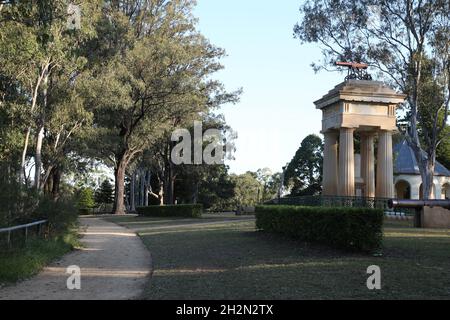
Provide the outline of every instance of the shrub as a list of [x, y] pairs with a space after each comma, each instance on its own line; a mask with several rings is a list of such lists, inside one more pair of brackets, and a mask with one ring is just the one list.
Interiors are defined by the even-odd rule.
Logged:
[[40, 201], [39, 205], [35, 212], [36, 219], [43, 219], [48, 220], [49, 225], [49, 229], [53, 236], [59, 236], [65, 234], [72, 227], [76, 226], [78, 217], [77, 212], [76, 206], [73, 200], [69, 199], [61, 198], [56, 201], [47, 196], [43, 196], [43, 197]]
[[150, 217], [178, 217], [197, 218], [201, 218], [203, 211], [203, 207], [200, 203], [200, 205], [170, 205], [160, 206], [138, 207], [137, 210], [138, 214], [143, 216]]
[[95, 206], [94, 193], [94, 191], [90, 188], [84, 188], [80, 190], [78, 204], [79, 214], [84, 215], [89, 214]]
[[[49, 242], [66, 236], [72, 232], [71, 229], [77, 226], [77, 220], [78, 216], [75, 202], [69, 198], [62, 198], [55, 200], [47, 195], [38, 195], [31, 190], [28, 192], [22, 190], [23, 195], [28, 195], [30, 199], [14, 197], [14, 200], [20, 200], [24, 202], [18, 203], [5, 203], [4, 206], [10, 209], [18, 208], [12, 214], [13, 218], [9, 219], [2, 227], [22, 225], [41, 220], [49, 220], [44, 229], [46, 233], [42, 233]], [[11, 234], [11, 245], [16, 249], [26, 244], [23, 230], [17, 230]], [[0, 251], [6, 250], [6, 237], [0, 237]], [[35, 236], [37, 232], [37, 227], [34, 227], [30, 230], [29, 241], [31, 241], [30, 236]]]
[[256, 210], [256, 224], [258, 229], [273, 233], [285, 234], [285, 235], [309, 242], [315, 242], [333, 246], [338, 248], [362, 251], [370, 251], [380, 249], [382, 242], [382, 228], [384, 216], [382, 209], [327, 207], [308, 207], [286, 206], [259, 206]]
[[40, 195], [34, 190], [30, 190], [16, 182], [7, 183], [0, 181], [0, 227], [4, 227], [28, 223], [34, 219], [34, 212], [38, 205]]

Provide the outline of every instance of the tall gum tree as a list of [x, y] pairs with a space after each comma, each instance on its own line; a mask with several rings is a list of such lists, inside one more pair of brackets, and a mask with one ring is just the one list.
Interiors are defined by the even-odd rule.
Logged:
[[[195, 20], [191, 14], [194, 1], [168, 1], [140, 2], [139, 10], [130, 13], [127, 6], [117, 5], [120, 1], [113, 1], [111, 5], [109, 15], [115, 19], [110, 19], [111, 25], [104, 36], [119, 42], [120, 50], [113, 46], [106, 49], [110, 57], [108, 63], [101, 66], [86, 87], [89, 103], [93, 106], [94, 120], [97, 133], [93, 142], [96, 146], [99, 156], [114, 164], [115, 188], [114, 214], [122, 214], [126, 213], [124, 180], [126, 175], [127, 167], [166, 132], [174, 128], [174, 119], [190, 117], [192, 113], [198, 113], [230, 100], [235, 95], [226, 93], [220, 83], [209, 78], [222, 67], [218, 60], [224, 55], [224, 51], [210, 44], [195, 28]], [[115, 35], [119, 31], [127, 36], [126, 40]]]
[[60, 137], [67, 132], [66, 138], [70, 138], [71, 134], [78, 126], [52, 133], [48, 124], [55, 114], [50, 109], [58, 109], [53, 102], [63, 103], [64, 96], [57, 97], [53, 89], [56, 82], [59, 88], [63, 85], [69, 86], [74, 80], [74, 75], [79, 73], [85, 63], [80, 55], [80, 47], [84, 41], [94, 35], [93, 23], [99, 14], [102, 1], [98, 0], [92, 1], [83, 0], [78, 2], [83, 14], [81, 28], [74, 30], [69, 30], [68, 25], [69, 16], [68, 11], [68, 2], [64, 0], [26, 0], [18, 2], [13, 1], [5, 3], [0, 14], [0, 61], [2, 65], [2, 73], [8, 75], [15, 83], [26, 100], [23, 111], [30, 115], [24, 133], [21, 161], [21, 181], [25, 180], [25, 169], [30, 141], [33, 137], [35, 141], [34, 162], [35, 171], [34, 184], [38, 190], [42, 190], [48, 175], [44, 168], [42, 151], [46, 146], [48, 136], [53, 134], [57, 141], [57, 146], [69, 140]]

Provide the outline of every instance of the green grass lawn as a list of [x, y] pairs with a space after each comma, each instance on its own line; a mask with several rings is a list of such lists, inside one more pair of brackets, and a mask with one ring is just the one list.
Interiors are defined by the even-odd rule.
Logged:
[[0, 286], [4, 284], [10, 284], [23, 279], [26, 279], [38, 273], [43, 268], [51, 262], [61, 257], [65, 254], [71, 251], [74, 247], [79, 245], [78, 238], [74, 230], [62, 237], [58, 237], [50, 240], [34, 239], [30, 239], [26, 246], [15, 248], [7, 252], [0, 252]]
[[[255, 222], [246, 217], [238, 218], [228, 215], [215, 215], [200, 219], [161, 219], [120, 217], [109, 220], [131, 228], [138, 232], [152, 254], [154, 267], [153, 276], [145, 292], [144, 298], [151, 299], [450, 299], [450, 230], [414, 230], [408, 222], [386, 222], [383, 256], [379, 257], [344, 252], [321, 246], [308, 244], [255, 231]], [[367, 277], [366, 270], [371, 265], [379, 265], [382, 270], [382, 291], [369, 291], [366, 286]]]

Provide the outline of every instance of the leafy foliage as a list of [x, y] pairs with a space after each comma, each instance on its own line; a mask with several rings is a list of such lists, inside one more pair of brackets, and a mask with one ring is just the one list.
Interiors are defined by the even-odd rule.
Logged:
[[316, 135], [309, 135], [302, 141], [301, 145], [296, 154], [285, 170], [285, 185], [290, 187], [292, 196], [310, 196], [319, 194], [322, 189], [323, 157], [323, 143], [321, 138]]
[[235, 185], [232, 181], [228, 172], [228, 168], [224, 165], [206, 165], [192, 166], [190, 165], [183, 168], [176, 168], [182, 170], [177, 176], [177, 183], [175, 187], [175, 195], [180, 203], [188, 203], [195, 202], [203, 204], [205, 210], [216, 211], [226, 211], [231, 210], [230, 203], [235, 194]]
[[[62, 188], [67, 185], [68, 176], [74, 177], [73, 185], [80, 186], [80, 180], [85, 177], [90, 163], [101, 163], [113, 168], [115, 173], [114, 198], [114, 213], [125, 213], [126, 192], [124, 186], [139, 162], [148, 164], [151, 169], [158, 168], [158, 173], [151, 176], [161, 180], [158, 197], [165, 198], [164, 202], [174, 203], [173, 189], [174, 179], [178, 173], [166, 169], [171, 164], [164, 160], [160, 171], [161, 156], [154, 150], [171, 148], [167, 142], [173, 130], [190, 126], [194, 120], [208, 120], [223, 103], [237, 102], [240, 91], [228, 93], [220, 82], [213, 79], [213, 75], [223, 68], [220, 61], [226, 51], [213, 45], [198, 31], [193, 11], [196, 2], [192, 0], [131, 1], [85, 0], [76, 1], [82, 12], [81, 29], [67, 28], [67, 0], [46, 1], [25, 0], [2, 3], [0, 14], [0, 145], [1, 174], [5, 174], [9, 181], [21, 181], [25, 191], [32, 186], [40, 193], [52, 196], [56, 200], [63, 195]], [[205, 175], [195, 170], [185, 170], [186, 176], [198, 186]], [[5, 220], [14, 210], [5, 210]], [[223, 121], [217, 125], [230, 130]], [[95, 185], [88, 181], [82, 181], [82, 185]], [[150, 162], [143, 155], [151, 157]]]
[[272, 200], [277, 197], [280, 190], [281, 184], [281, 173], [274, 173], [267, 168], [257, 170], [256, 175], [258, 180], [262, 186], [262, 192], [260, 202], [264, 203], [265, 202]]
[[[55, 187], [52, 186], [55, 198], [58, 197], [59, 174], [66, 161], [65, 157], [70, 151], [69, 145], [82, 129], [91, 119], [82, 102], [75, 92], [75, 76], [85, 71], [86, 61], [81, 49], [87, 40], [95, 36], [93, 27], [100, 11], [100, 1], [81, 1], [77, 3], [82, 9], [84, 16], [82, 28], [76, 31], [67, 30], [67, 1], [62, 0], [48, 1], [25, 0], [25, 1], [3, 3], [0, 18], [0, 58], [2, 85], [0, 96], [0, 109], [4, 108], [9, 112], [8, 131], [14, 132], [17, 127], [14, 149], [16, 163], [20, 163], [11, 174], [19, 175], [21, 180], [29, 185], [32, 181], [26, 174], [27, 161], [33, 158], [35, 168], [34, 187], [41, 191], [55, 181]], [[30, 151], [32, 141], [35, 142], [34, 151]]]
[[7, 226], [16, 225], [30, 222], [36, 218], [35, 211], [39, 204], [39, 195], [33, 190], [29, 190], [23, 187], [22, 185], [15, 181], [6, 181], [0, 177], [0, 203], [2, 204], [0, 207], [0, 226]]
[[71, 229], [77, 226], [77, 220], [78, 216], [77, 214], [76, 205], [73, 199], [64, 197], [60, 198], [56, 201], [48, 196], [43, 196], [39, 203], [38, 207], [35, 211], [35, 215], [41, 219], [45, 219], [49, 221], [49, 228], [52, 237], [56, 237], [63, 236], [69, 233]]
[[233, 199], [233, 204], [235, 209], [238, 209], [244, 206], [253, 206], [257, 205], [260, 201], [261, 192], [263, 187], [257, 179], [256, 173], [250, 172], [240, 175], [231, 175], [231, 180], [235, 186], [235, 195]]
[[[97, 156], [111, 161], [115, 169], [115, 213], [124, 213], [124, 181], [127, 169], [146, 151], [162, 141], [165, 148], [168, 135], [176, 128], [202, 115], [226, 102], [236, 102], [236, 95], [225, 92], [221, 83], [211, 80], [211, 76], [223, 68], [218, 60], [224, 56], [224, 51], [212, 45], [197, 30], [191, 13], [194, 1], [162, 1], [155, 4], [156, 8], [141, 6], [142, 20], [129, 19], [136, 13], [129, 13], [122, 8], [112, 7], [118, 21], [128, 33], [121, 29], [108, 28], [100, 30], [105, 35], [115, 36], [126, 34], [125, 41], [116, 43], [107, 62], [99, 65], [85, 81], [85, 95], [93, 107], [94, 121], [97, 127], [96, 132], [89, 144], [96, 147], [100, 141], [101, 148], [92, 147]], [[146, 27], [141, 29], [143, 23]]]
[[79, 191], [78, 202], [78, 208], [80, 212], [81, 213], [86, 214], [90, 211], [88, 210], [95, 207], [94, 192], [91, 188], [84, 188]]
[[[143, 163], [147, 163], [152, 169], [158, 177], [159, 183], [163, 183], [163, 191], [159, 193], [160, 200], [167, 204], [173, 204], [176, 199], [180, 203], [203, 203], [208, 208], [213, 205], [214, 199], [216, 199], [223, 204], [222, 209], [231, 195], [233, 187], [228, 174], [228, 169], [224, 164], [208, 165], [204, 163], [194, 165], [190, 164], [173, 165], [171, 155], [174, 145], [171, 139], [171, 132], [168, 132], [155, 146], [151, 148], [143, 158]], [[231, 159], [235, 134], [231, 128], [227, 125], [223, 116], [211, 112], [201, 116], [203, 134], [212, 129], [219, 131], [223, 138], [221, 145], [224, 150], [224, 155], [225, 159]], [[194, 137], [194, 130], [193, 123], [186, 119], [184, 123], [189, 130], [191, 137]], [[206, 148], [210, 142], [203, 140], [203, 148]], [[191, 142], [191, 149], [194, 150], [194, 138]], [[155, 190], [162, 188], [156, 184], [153, 186]], [[223, 200], [217, 198], [218, 193]], [[194, 158], [190, 159], [194, 164]]]

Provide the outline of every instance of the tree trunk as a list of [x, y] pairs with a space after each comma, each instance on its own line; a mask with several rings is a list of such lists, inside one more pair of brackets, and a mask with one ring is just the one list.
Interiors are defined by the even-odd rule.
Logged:
[[44, 72], [43, 85], [43, 103], [42, 107], [43, 109], [40, 116], [38, 129], [38, 133], [36, 141], [35, 160], [35, 188], [40, 191], [42, 187], [41, 184], [42, 159], [42, 146], [44, 138], [45, 128], [45, 112], [47, 108], [48, 96], [48, 82], [49, 78], [48, 71], [48, 67]]
[[42, 160], [42, 145], [44, 137], [44, 130], [45, 130], [43, 125], [42, 124], [39, 128], [38, 133], [36, 140], [35, 159], [35, 174], [34, 185], [36, 189], [37, 190], [41, 190], [41, 182]]
[[166, 184], [166, 204], [171, 205], [175, 203], [174, 191], [175, 183], [174, 166], [173, 164], [169, 159], [169, 163], [167, 167], [167, 173], [165, 178]]
[[140, 200], [141, 206], [145, 206], [145, 201], [146, 183], [146, 171], [145, 169], [141, 169], [141, 174], [140, 189]]
[[31, 132], [31, 127], [28, 127], [27, 132], [25, 136], [25, 139], [22, 154], [21, 165], [20, 180], [22, 183], [26, 183], [26, 157], [28, 150], [29, 141]]
[[145, 181], [145, 191], [144, 206], [149, 206], [149, 195], [151, 191], [151, 172], [149, 171], [146, 172]]
[[[40, 75], [34, 88], [33, 87], [33, 92], [32, 103], [30, 111], [31, 115], [33, 113], [37, 105], [38, 95], [41, 84], [42, 81], [46, 79], [48, 82], [48, 78], [47, 76], [50, 62], [48, 61], [47, 65], [44, 67]], [[21, 178], [24, 183], [27, 183], [26, 178], [26, 156], [28, 152], [29, 141], [31, 132], [31, 127], [28, 127], [26, 132], [24, 144], [22, 153], [21, 174]]]
[[53, 165], [49, 165], [45, 170], [45, 175], [42, 177], [41, 175], [40, 182], [41, 190], [46, 189], [43, 191], [47, 193], [47, 194], [51, 192], [52, 188], [52, 184], [51, 186], [52, 180], [52, 176], [54, 172], [55, 166]]
[[136, 199], [135, 193], [136, 177], [136, 172], [137, 171], [133, 172], [131, 179], [130, 190], [130, 210], [131, 212], [135, 212], [136, 210], [136, 203], [135, 199]]
[[418, 59], [415, 66], [416, 71], [413, 78], [414, 79], [412, 93], [412, 97], [408, 100], [411, 107], [411, 126], [409, 133], [410, 138], [408, 142], [413, 151], [418, 163], [422, 180], [422, 185], [423, 199], [427, 200], [432, 199], [434, 182], [434, 176], [436, 157], [436, 152], [437, 144], [435, 139], [433, 139], [433, 145], [428, 147], [432, 149], [431, 155], [425, 156], [422, 149], [419, 136], [418, 123], [419, 97], [419, 87], [421, 83], [422, 73], [422, 61], [423, 51], [420, 51]]
[[194, 190], [192, 198], [192, 202], [193, 204], [197, 204], [198, 203], [199, 189], [199, 184], [201, 183], [197, 182], [196, 182], [194, 186]]
[[125, 190], [125, 175], [126, 167], [128, 165], [125, 154], [118, 159], [116, 168], [115, 169], [115, 196], [113, 210], [113, 214], [118, 215], [122, 215], [126, 214], [125, 201], [124, 202]]
[[175, 178], [172, 176], [170, 180], [169, 189], [170, 187], [170, 205], [172, 205], [176, 203], [175, 195], [174, 191], [175, 183]]
[[164, 187], [164, 183], [163, 179], [160, 179], [159, 184], [159, 194], [160, 204], [161, 206], [165, 204], [165, 200]]
[[56, 201], [59, 199], [60, 195], [60, 189], [61, 175], [61, 171], [58, 166], [53, 170], [53, 175], [52, 196], [55, 201]]
[[136, 169], [136, 174], [134, 186], [134, 199], [136, 206], [140, 206], [140, 170], [138, 169]]
[[138, 178], [139, 176], [137, 188], [138, 188], [138, 202], [140, 207], [143, 207], [144, 205], [144, 191], [145, 187], [144, 183], [145, 183], [144, 179], [144, 175], [145, 173], [143, 169], [139, 169], [138, 173], [139, 171]]
[[435, 199], [435, 195], [433, 195], [433, 181], [434, 175], [427, 169], [424, 176], [422, 176], [422, 181], [423, 181], [422, 185], [423, 195], [423, 200], [431, 200]]
[[435, 156], [431, 156], [431, 159], [427, 159], [424, 166], [423, 170], [424, 174], [420, 175], [422, 176], [423, 185], [422, 183], [423, 189], [423, 198], [424, 200], [428, 200], [435, 199], [436, 196], [434, 188], [434, 182], [435, 160]]
[[436, 157], [435, 152], [430, 156], [425, 154], [421, 148], [417, 143], [411, 142], [410, 146], [413, 150], [413, 151], [418, 163], [422, 180], [422, 194], [423, 200], [429, 200], [433, 198], [434, 174], [435, 169]]
[[43, 184], [44, 187], [43, 188], [44, 194], [48, 195], [51, 194], [53, 187], [53, 169], [48, 177]]

